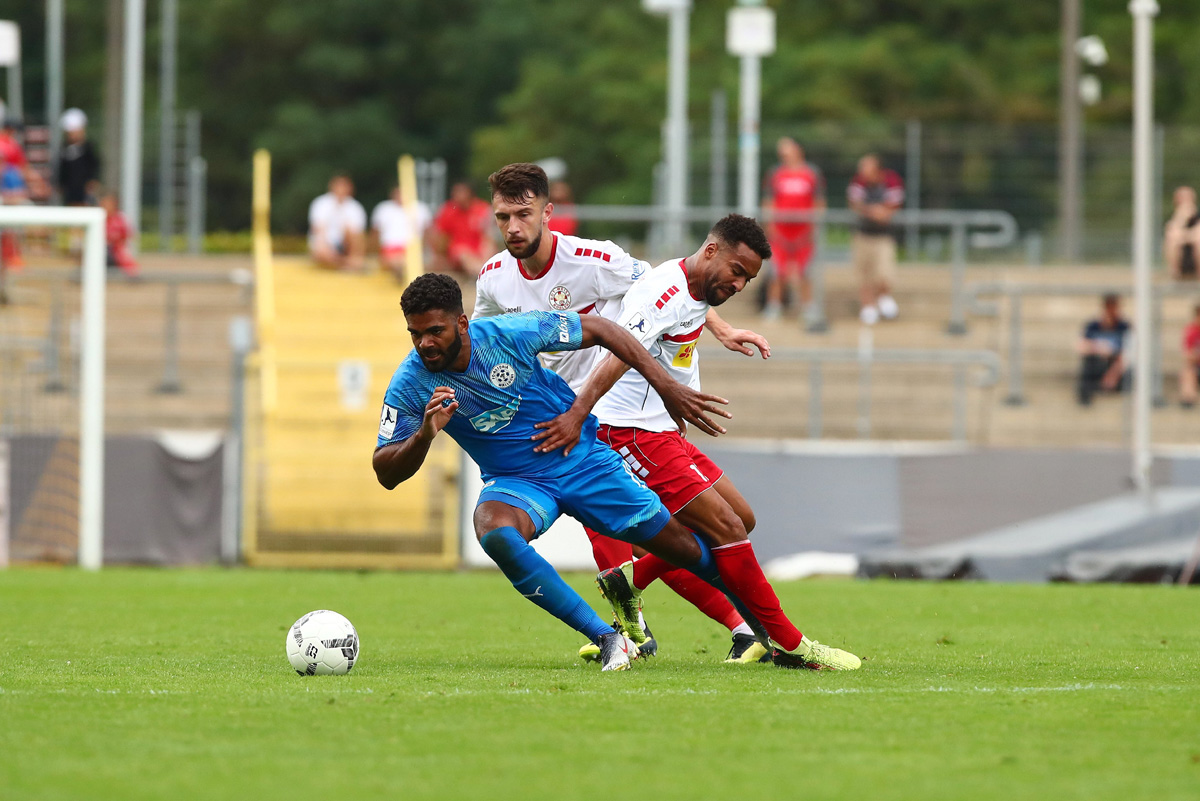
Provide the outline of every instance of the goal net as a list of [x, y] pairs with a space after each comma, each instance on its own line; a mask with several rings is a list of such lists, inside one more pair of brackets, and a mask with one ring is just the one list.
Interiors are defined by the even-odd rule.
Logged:
[[99, 569], [102, 559], [105, 344], [105, 212], [96, 208], [20, 206], [0, 206], [0, 231], [9, 238], [34, 230], [82, 229], [82, 270], [79, 263], [24, 268], [19, 274], [12, 263], [0, 263], [0, 566], [12, 558], [73, 561], [88, 569]]

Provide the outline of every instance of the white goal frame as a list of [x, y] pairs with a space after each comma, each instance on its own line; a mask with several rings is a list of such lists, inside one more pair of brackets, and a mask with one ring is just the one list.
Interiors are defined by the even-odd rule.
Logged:
[[79, 494], [79, 565], [86, 570], [99, 570], [103, 561], [105, 398], [106, 251], [105, 232], [106, 214], [102, 208], [80, 207], [0, 206], [0, 228], [37, 226], [54, 227], [79, 227], [85, 230], [81, 292]]

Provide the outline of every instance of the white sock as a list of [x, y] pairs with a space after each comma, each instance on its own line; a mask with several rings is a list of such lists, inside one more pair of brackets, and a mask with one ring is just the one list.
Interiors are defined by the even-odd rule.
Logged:
[[731, 633], [734, 635], [742, 634], [754, 637], [753, 631], [744, 621], [733, 629]]

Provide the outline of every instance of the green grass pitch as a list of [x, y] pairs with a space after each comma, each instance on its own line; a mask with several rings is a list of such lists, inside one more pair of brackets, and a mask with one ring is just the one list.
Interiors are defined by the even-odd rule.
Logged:
[[[783, 582], [778, 588], [785, 607], [808, 634], [866, 656], [863, 670], [849, 675], [723, 665], [729, 636], [661, 587], [647, 592], [647, 616], [662, 644], [660, 656], [623, 673], [603, 674], [574, 657], [582, 639], [519, 597], [497, 573], [452, 574], [114, 569], [91, 575], [65, 569], [0, 571], [0, 799], [553, 799], [600, 798], [689, 799], [766, 797], [809, 799], [1194, 799], [1200, 797], [1200, 594], [1173, 587], [991, 585], [832, 581]], [[345, 677], [299, 677], [286, 664], [283, 637], [292, 620], [315, 608], [337, 609], [355, 622], [363, 641], [360, 663]], [[569, 578], [599, 610], [603, 603], [585, 575]]]

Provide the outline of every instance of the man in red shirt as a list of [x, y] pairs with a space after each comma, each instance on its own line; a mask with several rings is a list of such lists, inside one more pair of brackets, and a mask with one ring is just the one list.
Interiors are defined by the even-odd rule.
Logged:
[[442, 206], [434, 221], [435, 246], [442, 268], [472, 276], [476, 276], [490, 254], [490, 244], [487, 233], [491, 225], [492, 210], [490, 204], [475, 196], [470, 184], [461, 181], [452, 187], [450, 199]]
[[898, 316], [898, 307], [892, 295], [896, 280], [896, 243], [891, 231], [891, 222], [895, 212], [903, 206], [905, 196], [903, 182], [893, 170], [883, 168], [878, 156], [872, 153], [864, 156], [859, 160], [857, 172], [847, 190], [849, 206], [859, 217], [852, 239], [852, 260], [860, 279], [860, 320], [867, 325], [873, 325], [882, 317], [889, 320]]
[[806, 271], [814, 247], [814, 227], [811, 221], [777, 220], [775, 212], [789, 213], [818, 211], [825, 209], [824, 184], [820, 171], [806, 162], [803, 148], [791, 137], [783, 137], [776, 144], [780, 163], [769, 178], [770, 199], [766, 203], [768, 224], [767, 231], [773, 255], [773, 265], [763, 317], [777, 320], [782, 310], [785, 281], [789, 284], [794, 295], [798, 295], [802, 307], [807, 308], [811, 300], [811, 287]]
[[1181, 405], [1185, 408], [1191, 408], [1195, 405], [1198, 395], [1198, 378], [1200, 378], [1200, 303], [1194, 307], [1192, 319], [1185, 328], [1183, 333], [1182, 348], [1183, 362], [1180, 369], [1180, 397]]

